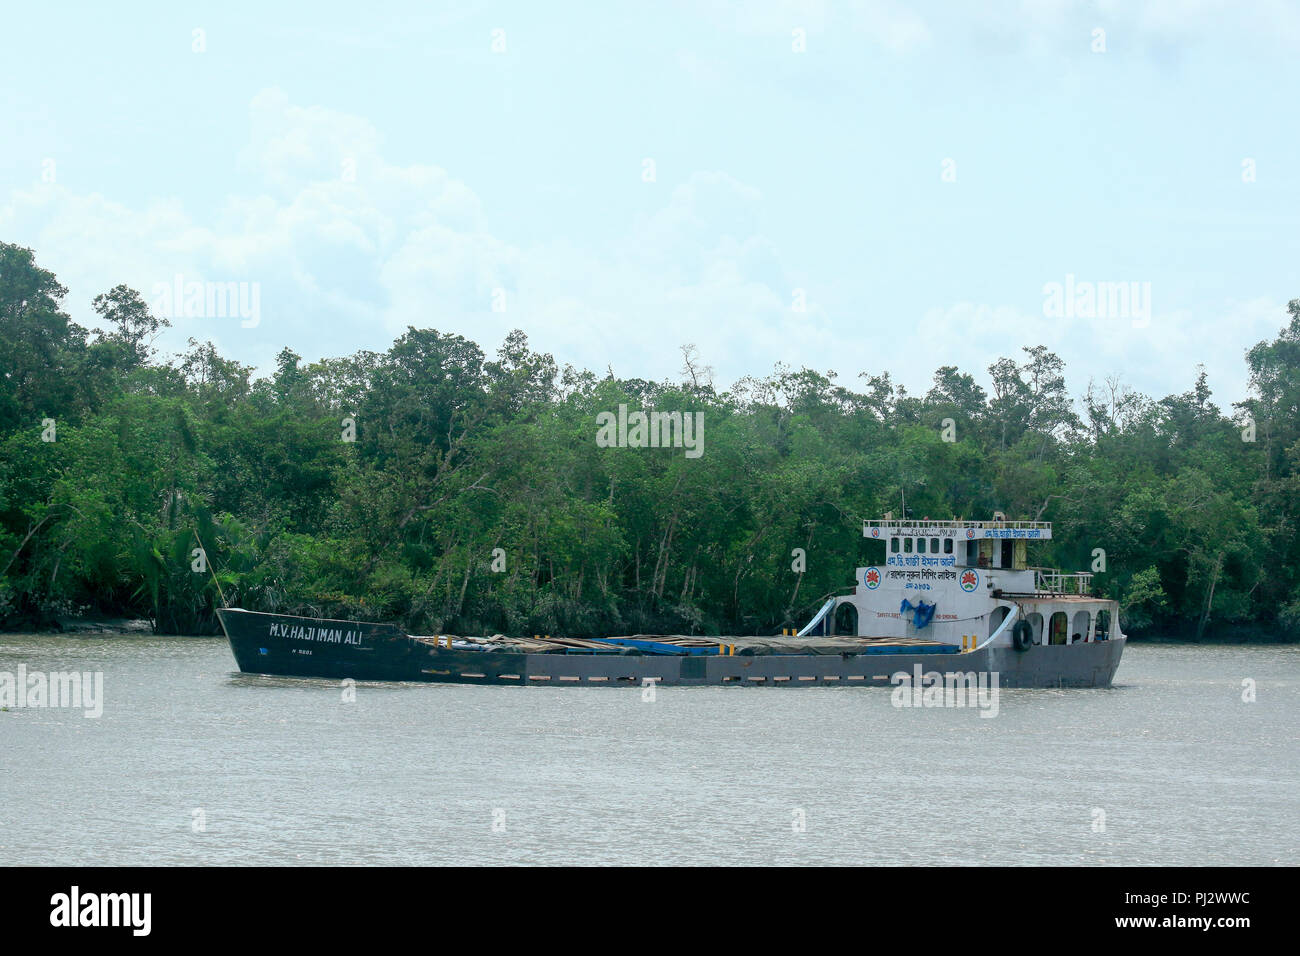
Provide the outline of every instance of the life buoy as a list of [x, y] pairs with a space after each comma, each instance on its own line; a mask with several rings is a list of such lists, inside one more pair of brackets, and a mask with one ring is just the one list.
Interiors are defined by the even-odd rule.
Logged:
[[1020, 620], [1013, 626], [1012, 635], [1012, 642], [1015, 649], [1021, 652], [1026, 651], [1033, 643], [1033, 629], [1029, 622], [1024, 620]]

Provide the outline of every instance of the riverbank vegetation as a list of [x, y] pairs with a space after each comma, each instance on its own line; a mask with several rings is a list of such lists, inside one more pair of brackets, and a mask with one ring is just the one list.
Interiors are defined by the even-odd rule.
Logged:
[[[929, 392], [912, 396], [884, 374], [783, 368], [721, 388], [689, 346], [676, 382], [621, 379], [557, 364], [516, 331], [491, 355], [461, 336], [412, 327], [385, 351], [308, 361], [286, 348], [266, 378], [193, 339], [183, 355], [161, 358], [150, 344], [165, 323], [135, 291], [119, 286], [94, 299], [102, 330], [81, 329], [64, 312], [65, 291], [27, 249], [0, 243], [0, 627], [43, 628], [74, 615], [144, 616], [167, 633], [214, 633], [221, 600], [250, 609], [400, 622], [413, 632], [597, 635], [636, 632], [767, 633], [802, 623], [825, 596], [851, 586], [851, 569], [882, 559], [862, 537], [862, 519], [892, 513], [934, 518], [1007, 516], [1054, 521], [1056, 539], [1030, 555], [1037, 563], [1084, 571], [1105, 551], [1096, 587], [1121, 601], [1127, 629], [1137, 634], [1288, 636], [1300, 628], [1300, 301], [1279, 317], [1280, 334], [1246, 354], [1254, 396], [1229, 410], [1215, 406], [1205, 375], [1190, 369], [1188, 391], [1154, 400], [1117, 381], [1090, 382], [1072, 397], [1061, 359], [1041, 346], [1029, 346], [991, 365], [992, 392], [952, 365], [937, 369]], [[703, 413], [702, 454], [597, 442], [597, 418], [620, 407]]]

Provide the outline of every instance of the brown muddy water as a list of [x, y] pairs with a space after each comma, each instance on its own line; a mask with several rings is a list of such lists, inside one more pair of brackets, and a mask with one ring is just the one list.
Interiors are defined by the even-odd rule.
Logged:
[[0, 865], [197, 864], [870, 864], [1295, 864], [1300, 843], [1300, 648], [1292, 646], [1129, 645], [1111, 690], [1003, 690], [993, 719], [972, 708], [900, 708], [883, 688], [662, 688], [648, 702], [640, 689], [358, 684], [353, 701], [337, 682], [241, 676], [223, 639], [0, 635], [0, 676], [75, 671], [102, 675], [102, 700], [89, 707], [11, 706], [0, 714]]

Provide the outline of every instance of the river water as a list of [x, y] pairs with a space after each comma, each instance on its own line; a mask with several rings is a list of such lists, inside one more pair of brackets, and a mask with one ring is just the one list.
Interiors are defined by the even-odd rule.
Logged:
[[1300, 647], [1129, 646], [1111, 690], [1002, 690], [992, 719], [971, 708], [895, 708], [888, 688], [662, 688], [648, 701], [641, 689], [359, 684], [353, 701], [336, 682], [240, 676], [224, 639], [0, 635], [0, 672], [102, 672], [102, 711], [14, 706], [0, 714], [0, 864], [660, 864], [1295, 864], [1300, 843]]

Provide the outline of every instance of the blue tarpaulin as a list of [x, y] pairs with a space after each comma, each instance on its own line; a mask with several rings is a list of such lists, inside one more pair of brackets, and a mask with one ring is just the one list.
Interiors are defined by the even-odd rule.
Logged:
[[937, 607], [937, 603], [927, 603], [920, 600], [914, 605], [906, 599], [903, 599], [900, 606], [900, 613], [904, 614], [909, 610], [913, 611], [913, 624], [919, 630], [924, 628], [930, 624]]

